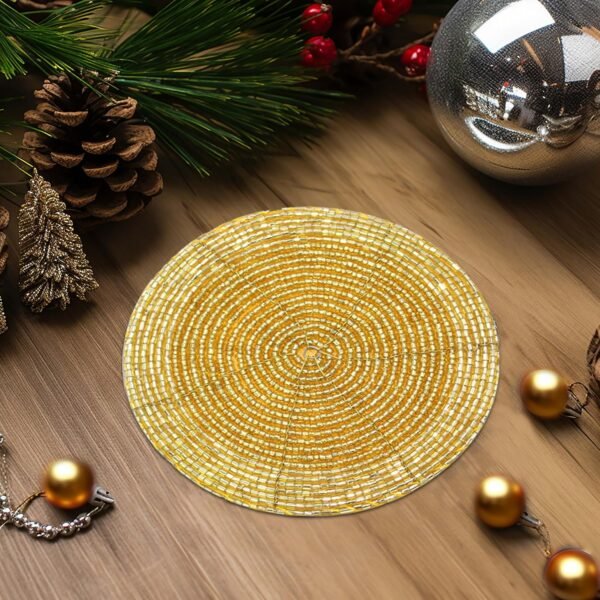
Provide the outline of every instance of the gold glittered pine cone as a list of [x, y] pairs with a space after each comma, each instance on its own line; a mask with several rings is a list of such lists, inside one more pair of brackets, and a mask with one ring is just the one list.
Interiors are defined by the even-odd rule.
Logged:
[[588, 348], [587, 357], [588, 367], [590, 375], [590, 388], [594, 391], [598, 398], [600, 398], [600, 325], [595, 332]]
[[50, 135], [34, 131], [26, 132], [23, 139], [23, 154], [51, 184], [66, 204], [72, 218], [86, 225], [95, 225], [103, 222], [125, 220], [140, 212], [152, 198], [162, 192], [162, 178], [157, 171], [158, 158], [154, 144], [155, 134], [153, 128], [137, 117], [137, 101], [132, 98], [114, 98], [108, 81], [93, 82], [100, 94], [67, 75], [50, 76], [34, 95], [40, 101], [36, 108], [25, 113], [25, 121]]

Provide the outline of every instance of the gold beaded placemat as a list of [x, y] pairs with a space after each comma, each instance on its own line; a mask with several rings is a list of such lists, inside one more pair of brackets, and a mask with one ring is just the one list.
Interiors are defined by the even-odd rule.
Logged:
[[232, 502], [258, 510], [291, 515], [316, 516], [349, 513], [376, 507], [412, 492], [446, 469], [473, 441], [491, 411], [499, 376], [499, 350], [495, 325], [484, 299], [460, 267], [421, 237], [395, 224], [364, 214], [325, 208], [291, 208], [249, 215], [224, 224], [189, 244], [160, 271], [140, 297], [127, 330], [124, 351], [124, 380], [134, 414], [155, 448], [182, 473], [205, 489]]

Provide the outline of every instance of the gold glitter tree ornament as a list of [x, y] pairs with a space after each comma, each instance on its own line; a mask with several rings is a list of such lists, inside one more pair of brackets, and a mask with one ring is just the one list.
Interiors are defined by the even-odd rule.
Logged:
[[22, 302], [34, 312], [41, 312], [49, 307], [58, 307], [62, 310], [66, 309], [72, 295], [85, 302], [87, 293], [98, 287], [78, 235], [74, 232], [73, 223], [57, 193], [45, 179], [34, 169], [30, 183], [30, 187], [19, 213], [19, 228], [20, 262], [19, 284]]

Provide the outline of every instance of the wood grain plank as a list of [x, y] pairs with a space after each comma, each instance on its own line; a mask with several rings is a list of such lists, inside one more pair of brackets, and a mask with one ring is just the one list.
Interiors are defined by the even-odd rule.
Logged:
[[[476, 524], [471, 508], [471, 490], [480, 476], [491, 471], [508, 471], [527, 485], [532, 511], [547, 521], [557, 545], [579, 543], [600, 555], [600, 452], [600, 412], [595, 405], [578, 425], [570, 422], [548, 426], [532, 421], [521, 409], [515, 386], [526, 368], [549, 365], [573, 379], [585, 378], [585, 349], [600, 316], [599, 237], [600, 209], [597, 174], [553, 188], [522, 190], [488, 180], [463, 165], [442, 141], [422, 100], [415, 93], [393, 87], [342, 112], [316, 147], [297, 142], [258, 165], [227, 170], [204, 182], [167, 157], [160, 157], [167, 190], [139, 219], [92, 233], [84, 240], [101, 285], [90, 305], [77, 305], [65, 314], [30, 315], [20, 306], [16, 292], [16, 264], [13, 259], [2, 290], [11, 331], [0, 339], [0, 428], [9, 438], [15, 496], [36, 488], [36, 475], [50, 458], [70, 453], [90, 462], [118, 499], [117, 509], [99, 520], [87, 534], [56, 544], [37, 543], [8, 527], [0, 532], [0, 597], [9, 599], [54, 598], [270, 598], [533, 599], [546, 597], [541, 585], [543, 557], [535, 539], [521, 530], [493, 534]], [[462, 264], [487, 298], [498, 323], [502, 347], [502, 378], [496, 406], [480, 438], [456, 465], [417, 493], [383, 508], [352, 516], [317, 519], [286, 518], [252, 512], [211, 496], [182, 477], [152, 450], [130, 413], [120, 374], [123, 335], [135, 301], [155, 272], [185, 244], [216, 225], [242, 214], [293, 205], [335, 206], [367, 212], [395, 221], [425, 236]], [[8, 236], [16, 246], [16, 212]]]

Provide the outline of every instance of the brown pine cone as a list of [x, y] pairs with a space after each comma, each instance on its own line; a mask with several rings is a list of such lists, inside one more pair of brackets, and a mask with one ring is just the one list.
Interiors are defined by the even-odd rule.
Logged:
[[67, 205], [69, 215], [87, 225], [95, 225], [103, 222], [125, 220], [140, 212], [152, 198], [162, 191], [162, 178], [156, 171], [158, 159], [154, 144], [155, 134], [153, 129], [136, 116], [137, 102], [131, 98], [118, 99], [111, 97], [112, 90], [107, 82], [94, 82], [95, 87], [104, 97], [65, 75], [50, 77], [34, 95], [40, 102], [35, 109], [25, 112], [25, 121], [50, 135], [32, 131], [26, 132], [23, 139], [23, 154], [53, 186]]

